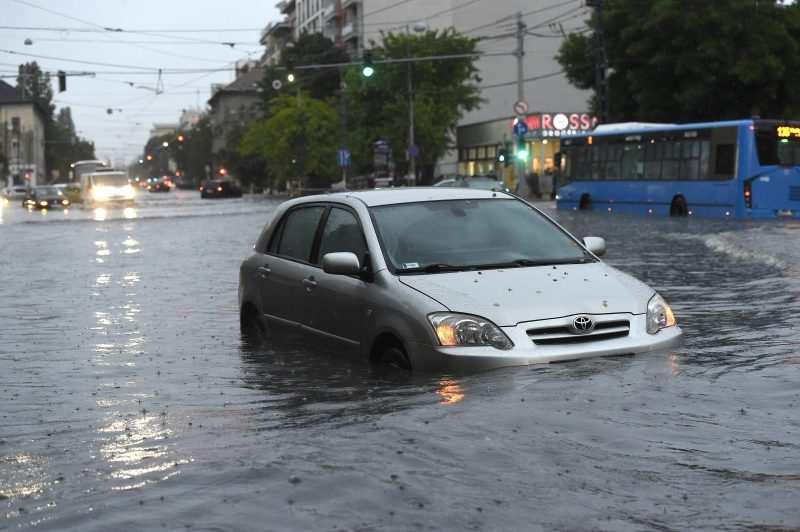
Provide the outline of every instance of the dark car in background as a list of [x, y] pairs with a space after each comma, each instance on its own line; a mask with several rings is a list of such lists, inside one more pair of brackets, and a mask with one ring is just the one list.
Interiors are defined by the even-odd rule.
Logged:
[[160, 178], [157, 177], [148, 179], [147, 190], [150, 192], [156, 193], [159, 192], [170, 192], [172, 188], [172, 184], [171, 180], [168, 176], [164, 176]]
[[242, 194], [241, 188], [234, 182], [226, 180], [210, 180], [203, 183], [200, 188], [201, 198], [207, 199], [226, 198], [240, 198]]
[[30, 189], [22, 203], [23, 207], [34, 209], [41, 209], [64, 208], [69, 206], [70, 202], [61, 190], [55, 186], [38, 186]]

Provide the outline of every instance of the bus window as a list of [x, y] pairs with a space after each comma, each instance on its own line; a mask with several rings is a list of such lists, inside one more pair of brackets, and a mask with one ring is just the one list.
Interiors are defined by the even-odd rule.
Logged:
[[715, 152], [715, 158], [714, 173], [718, 176], [724, 176], [728, 178], [733, 176], [735, 168], [735, 144], [717, 144]]
[[677, 142], [668, 141], [663, 143], [663, 157], [661, 178], [665, 180], [674, 180], [679, 178], [679, 168], [678, 164], [680, 156], [680, 144]]
[[700, 163], [699, 174], [698, 179], [707, 179], [709, 175], [710, 148], [710, 144], [708, 140], [704, 140], [700, 142]]
[[621, 168], [622, 179], [630, 180], [634, 180], [642, 178], [643, 166], [643, 150], [641, 144], [637, 143], [630, 143], [623, 146], [622, 163], [622, 170]]
[[598, 143], [589, 149], [591, 156], [591, 180], [602, 180], [604, 177], [604, 170], [606, 145]]
[[660, 179], [661, 161], [660, 148], [661, 144], [654, 141], [649, 141], [645, 146], [644, 178], [647, 180], [651, 180]]
[[621, 165], [622, 148], [622, 144], [610, 144], [607, 148], [607, 154], [606, 169], [605, 173], [606, 179], [610, 179], [617, 180], [621, 178], [620, 163]]
[[680, 178], [684, 180], [695, 180], [699, 179], [699, 171], [700, 145], [699, 141], [693, 140], [681, 142]]

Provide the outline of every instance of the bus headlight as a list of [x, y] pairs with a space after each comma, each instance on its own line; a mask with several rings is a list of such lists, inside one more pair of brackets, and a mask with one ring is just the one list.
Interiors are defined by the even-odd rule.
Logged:
[[648, 302], [646, 320], [646, 329], [649, 334], [655, 334], [663, 328], [671, 327], [676, 325], [676, 320], [673, 311], [663, 298], [656, 293]]

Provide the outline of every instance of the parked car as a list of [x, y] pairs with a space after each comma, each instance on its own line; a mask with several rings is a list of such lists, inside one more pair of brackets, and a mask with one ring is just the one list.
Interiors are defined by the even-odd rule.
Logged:
[[28, 187], [25, 186], [15, 185], [3, 189], [3, 197], [7, 200], [15, 200], [24, 199], [28, 193]]
[[22, 203], [23, 207], [34, 209], [66, 208], [70, 205], [70, 201], [66, 196], [62, 190], [55, 186], [38, 186], [30, 189]]
[[238, 198], [242, 196], [242, 191], [236, 183], [226, 180], [210, 180], [203, 183], [203, 184], [200, 188], [201, 198], [207, 199], [226, 198]]
[[670, 307], [652, 288], [600, 261], [606, 242], [600, 237], [577, 239], [537, 208], [508, 193], [467, 188], [430, 188], [360, 191], [294, 199], [282, 204], [255, 244], [255, 252], [240, 265], [239, 297], [241, 330], [245, 339], [255, 345], [270, 341], [275, 327], [296, 329], [373, 361], [382, 361], [412, 369], [476, 369], [550, 362], [594, 356], [637, 353], [674, 346], [682, 334]]
[[470, 188], [508, 192], [510, 191], [503, 181], [499, 180], [493, 176], [452, 176], [454, 177], [445, 178], [434, 184], [434, 186], [441, 187]]

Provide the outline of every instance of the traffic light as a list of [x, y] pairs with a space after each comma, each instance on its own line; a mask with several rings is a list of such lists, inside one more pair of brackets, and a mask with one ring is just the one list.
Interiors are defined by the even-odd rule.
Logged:
[[516, 157], [519, 161], [524, 162], [528, 161], [529, 153], [527, 146], [527, 143], [521, 138], [517, 140]]
[[371, 51], [365, 51], [363, 56], [362, 67], [361, 73], [363, 77], [368, 78], [372, 77], [374, 75], [375, 71], [373, 64], [372, 55]]
[[177, 140], [179, 143], [183, 143], [185, 139], [184, 135], [180, 134], [177, 136]]
[[63, 71], [59, 70], [57, 73], [58, 81], [58, 88], [59, 92], [63, 92], [66, 91], [66, 73]]

